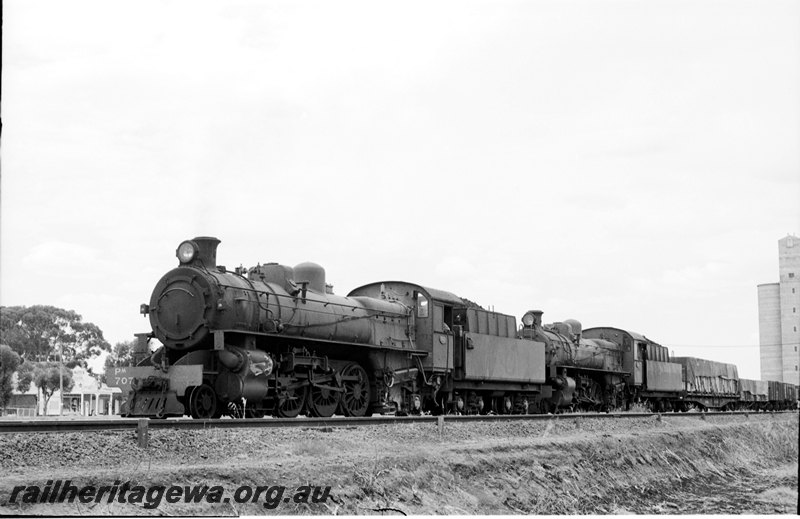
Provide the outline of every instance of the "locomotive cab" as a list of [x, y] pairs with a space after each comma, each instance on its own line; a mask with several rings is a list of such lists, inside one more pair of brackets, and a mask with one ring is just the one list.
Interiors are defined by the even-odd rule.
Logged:
[[485, 310], [477, 305], [448, 292], [405, 282], [385, 281], [363, 286], [352, 291], [349, 296], [367, 296], [400, 301], [412, 308], [414, 320], [415, 347], [418, 351], [412, 355], [422, 376], [418, 390], [422, 391], [424, 409], [434, 412], [448, 412], [472, 414], [492, 412], [527, 412], [534, 409], [534, 402], [546, 388], [541, 385], [545, 381], [544, 356], [544, 344], [517, 338], [516, 321], [513, 316]]
[[617, 346], [621, 352], [623, 369], [632, 375], [628, 381], [628, 398], [630, 402], [641, 402], [655, 410], [668, 409], [672, 407], [673, 397], [683, 389], [681, 366], [671, 361], [667, 348], [638, 333], [611, 327], [599, 327], [585, 330], [583, 335], [586, 337], [609, 341]]

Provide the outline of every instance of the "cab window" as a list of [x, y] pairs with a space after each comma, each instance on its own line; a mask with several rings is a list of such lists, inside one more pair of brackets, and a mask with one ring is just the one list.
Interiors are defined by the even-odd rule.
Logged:
[[440, 333], [445, 331], [445, 326], [443, 318], [444, 314], [443, 311], [443, 306], [440, 304], [433, 304], [433, 323], [434, 331]]
[[416, 297], [417, 317], [424, 318], [428, 317], [429, 313], [429, 303], [427, 299], [424, 295], [420, 293], [416, 293]]

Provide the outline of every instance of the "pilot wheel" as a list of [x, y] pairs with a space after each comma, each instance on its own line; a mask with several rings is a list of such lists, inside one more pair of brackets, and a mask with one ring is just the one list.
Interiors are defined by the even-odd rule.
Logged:
[[193, 418], [200, 419], [212, 419], [221, 417], [221, 409], [215, 392], [213, 388], [207, 384], [193, 387], [189, 396], [189, 413]]

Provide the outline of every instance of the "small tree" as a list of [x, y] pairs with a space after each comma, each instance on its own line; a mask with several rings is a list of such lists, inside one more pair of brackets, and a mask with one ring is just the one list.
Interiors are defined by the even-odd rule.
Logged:
[[17, 369], [22, 361], [19, 355], [8, 346], [4, 344], [0, 346], [0, 408], [4, 414], [9, 401], [13, 392], [12, 378], [14, 373]]
[[59, 389], [61, 383], [60, 374], [63, 374], [63, 391], [67, 392], [71, 390], [74, 384], [71, 370], [61, 367], [58, 363], [50, 362], [40, 362], [32, 363], [25, 362], [18, 372], [18, 390], [21, 392], [27, 392], [32, 384], [36, 386], [43, 402], [45, 415], [46, 415], [49, 401], [55, 391]]

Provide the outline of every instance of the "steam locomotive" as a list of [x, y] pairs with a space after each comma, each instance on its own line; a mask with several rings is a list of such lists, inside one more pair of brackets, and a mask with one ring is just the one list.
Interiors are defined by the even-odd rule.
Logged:
[[[293, 267], [271, 263], [230, 271], [215, 262], [219, 240], [208, 236], [182, 242], [175, 251], [180, 264], [161, 278], [141, 312], [149, 317], [152, 332], [139, 335], [135, 366], [116, 368], [109, 380], [128, 394], [121, 411], [125, 416], [163, 417], [188, 415], [198, 418], [279, 416], [366, 416], [376, 413], [418, 414], [423, 413], [496, 414], [554, 412], [560, 409], [606, 410], [629, 407], [635, 401], [659, 410], [687, 410], [691, 408], [779, 408], [794, 405], [798, 388], [790, 384], [739, 381], [735, 366], [690, 358], [670, 358], [666, 348], [636, 333], [614, 328], [583, 329], [576, 319], [544, 325], [541, 310], [525, 312], [519, 329], [513, 316], [487, 310], [452, 293], [401, 281], [384, 281], [363, 285], [344, 296], [334, 295], [321, 266], [306, 262]], [[149, 341], [155, 338], [163, 345], [151, 354]]]

